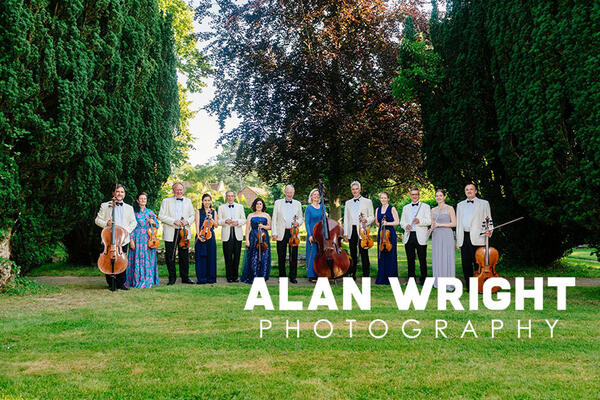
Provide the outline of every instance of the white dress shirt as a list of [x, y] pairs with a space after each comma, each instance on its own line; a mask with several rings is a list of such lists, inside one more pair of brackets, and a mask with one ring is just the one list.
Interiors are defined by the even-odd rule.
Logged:
[[463, 209], [464, 212], [462, 218], [463, 225], [464, 229], [464, 232], [470, 232], [470, 230], [471, 224], [475, 209], [475, 205], [474, 202], [470, 202], [468, 199]]
[[352, 225], [360, 226], [359, 225], [360, 221], [359, 220], [359, 214], [360, 214], [359, 210], [360, 204], [360, 200], [361, 196], [357, 198], [352, 199], [353, 203], [352, 220]]
[[123, 206], [115, 206], [114, 209], [114, 219], [115, 217], [114, 223], [118, 226], [123, 227]]
[[174, 212], [174, 219], [176, 220], [180, 220], [183, 214], [183, 200], [177, 200], [177, 198], [174, 198], [174, 202], [175, 202], [173, 210]]
[[295, 211], [292, 202], [288, 203], [287, 200], [283, 205], [283, 213], [285, 224], [285, 229], [290, 229], [292, 224], [294, 215], [295, 215]]
[[419, 202], [415, 203], [411, 203], [411, 210], [412, 216], [410, 224], [412, 225], [412, 222], [416, 217], [419, 210]]

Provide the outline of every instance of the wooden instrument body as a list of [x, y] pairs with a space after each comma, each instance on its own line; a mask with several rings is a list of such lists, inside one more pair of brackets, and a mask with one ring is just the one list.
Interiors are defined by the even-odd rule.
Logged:
[[160, 241], [157, 236], [158, 232], [158, 228], [155, 225], [153, 220], [152, 219], [148, 219], [149, 227], [147, 231], [148, 235], [148, 247], [152, 249], [158, 248], [160, 245]]
[[213, 237], [212, 229], [214, 226], [214, 221], [212, 218], [212, 209], [206, 213], [206, 217], [204, 221], [199, 234], [199, 238], [204, 239], [203, 241], [209, 240]]
[[[483, 293], [483, 286], [486, 280], [493, 277], [500, 277], [496, 271], [495, 267], [499, 260], [499, 252], [493, 247], [489, 246], [489, 238], [486, 234], [485, 239], [485, 247], [480, 247], [476, 250], [475, 255], [476, 262], [479, 267], [475, 276], [478, 280], [478, 289], [479, 293]], [[488, 216], [484, 224], [484, 229], [488, 231], [490, 221]], [[491, 288], [491, 293], [495, 293], [500, 289], [497, 285]]]
[[[293, 247], [295, 247], [299, 246], [300, 242], [299, 235], [299, 227], [297, 226], [292, 225], [291, 229], [290, 230], [290, 235], [291, 235], [288, 241], [289, 245]], [[297, 217], [295, 216], [294, 215], [293, 220], [295, 222], [297, 221]]]
[[178, 244], [179, 248], [185, 249], [189, 249], [190, 242], [188, 238], [189, 231], [186, 226], [182, 226], [179, 230], [179, 237]]
[[334, 220], [328, 217], [327, 222], [329, 230], [329, 238], [325, 239], [323, 233], [323, 222], [319, 221], [314, 227], [313, 232], [313, 242], [317, 244], [317, 254], [314, 260], [314, 269], [317, 277], [338, 278], [346, 274], [350, 266], [350, 258], [347, 251], [342, 248], [342, 241], [341, 226]]
[[392, 249], [392, 245], [390, 241], [390, 232], [383, 224], [383, 222], [387, 220], [384, 216], [380, 227], [379, 238], [379, 247], [378, 247], [380, 252], [390, 252]]
[[128, 259], [126, 253], [123, 252], [123, 246], [127, 244], [125, 242], [128, 235], [126, 230], [114, 223], [115, 217], [114, 206], [114, 202], [113, 200], [112, 211], [112, 219], [113, 223], [102, 230], [101, 237], [104, 248], [103, 252], [99, 256], [97, 263], [98, 267], [103, 274], [114, 275], [119, 274], [125, 271], [128, 265]]
[[[367, 225], [366, 223], [360, 222], [360, 226], [359, 233], [361, 240], [360, 239], [360, 244], [361, 248], [366, 249], [373, 247], [374, 243], [374, 242], [370, 235], [370, 229]], [[362, 212], [359, 217], [359, 218], [363, 218]]]

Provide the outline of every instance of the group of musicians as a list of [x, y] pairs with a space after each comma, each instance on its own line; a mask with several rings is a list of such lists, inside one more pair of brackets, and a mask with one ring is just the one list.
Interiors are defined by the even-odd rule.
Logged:
[[[176, 283], [175, 259], [178, 259], [179, 275], [183, 284], [197, 284], [216, 283], [217, 255], [214, 228], [220, 226], [227, 282], [240, 282], [239, 269], [243, 241], [246, 247], [241, 276], [241, 282], [251, 283], [255, 277], [269, 278], [271, 262], [269, 231], [277, 246], [279, 277], [287, 277], [286, 263], [289, 248], [289, 282], [297, 284], [298, 247], [288, 245], [293, 230], [304, 223], [307, 231], [306, 255], [308, 280], [315, 283], [317, 278], [313, 264], [318, 249], [312, 235], [315, 224], [322, 219], [320, 192], [316, 188], [309, 193], [308, 204], [303, 214], [301, 202], [294, 198], [295, 192], [293, 185], [286, 185], [283, 198], [275, 201], [272, 217], [267, 213], [265, 201], [258, 197], [252, 204], [252, 213], [246, 217], [243, 205], [235, 202], [236, 193], [230, 190], [225, 193], [226, 202], [216, 210], [212, 208], [212, 199], [209, 193], [203, 194], [201, 208], [195, 209], [190, 199], [184, 196], [185, 186], [179, 182], [172, 185], [173, 196], [163, 199], [158, 216], [146, 207], [147, 195], [140, 192], [133, 207], [124, 203], [125, 187], [117, 185], [113, 194], [114, 201], [102, 203], [95, 222], [99, 227], [106, 227], [113, 223], [124, 228], [129, 235], [123, 251], [128, 253], [128, 268], [122, 274], [106, 277], [110, 289], [146, 288], [158, 285], [158, 275], [156, 249], [148, 247], [148, 229], [162, 222], [166, 261], [169, 277], [167, 285]], [[408, 267], [408, 277], [416, 279], [415, 262], [418, 257], [420, 270], [418, 283], [422, 285], [427, 275], [427, 244], [432, 235], [432, 269], [434, 278], [455, 276], [455, 248], [460, 247], [464, 280], [468, 280], [475, 271], [475, 250], [486, 243], [481, 222], [491, 215], [489, 203], [477, 197], [476, 187], [472, 183], [465, 186], [466, 199], [458, 203], [457, 210], [445, 203], [446, 195], [442, 189], [435, 192], [437, 206], [431, 209], [429, 205], [421, 201], [419, 188], [412, 188], [410, 192], [411, 202], [403, 207], [401, 214], [391, 205], [389, 193], [380, 193], [381, 206], [374, 210], [372, 200], [361, 196], [361, 184], [355, 181], [349, 186], [353, 197], [345, 202], [343, 221], [343, 238], [349, 244], [351, 263], [347, 275], [356, 278], [357, 266], [360, 254], [362, 276], [369, 277], [371, 272], [368, 249], [361, 245], [361, 235], [375, 222], [379, 239], [387, 230], [392, 249], [384, 252], [378, 248], [378, 270], [376, 284], [389, 284], [389, 278], [398, 276], [396, 245], [397, 239], [395, 227], [399, 224], [404, 231], [403, 239]], [[194, 242], [195, 250], [196, 282], [191, 280], [189, 274], [189, 248], [179, 244], [182, 230], [191, 241], [192, 223], [198, 233]], [[456, 226], [456, 241], [453, 230]]]

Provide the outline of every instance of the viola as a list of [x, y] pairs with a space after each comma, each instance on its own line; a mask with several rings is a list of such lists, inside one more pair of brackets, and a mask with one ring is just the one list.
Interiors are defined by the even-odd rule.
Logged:
[[[290, 235], [291, 235], [288, 241], [288, 242], [290, 246], [295, 247], [299, 246], [300, 242], [299, 235], [299, 227], [292, 224], [292, 226], [290, 230]], [[297, 220], [297, 216], [294, 215], [293, 220], [294, 224]]]
[[116, 198], [113, 198], [111, 204], [108, 206], [112, 208], [111, 226], [103, 229], [101, 233], [101, 237], [104, 248], [97, 261], [97, 264], [99, 268], [104, 274], [113, 275], [119, 274], [125, 271], [128, 265], [128, 259], [122, 248], [126, 244], [125, 241], [128, 235], [125, 229], [115, 224], [115, 214]]
[[321, 220], [316, 223], [313, 229], [313, 242], [317, 244], [317, 253], [314, 260], [314, 266], [315, 272], [318, 277], [326, 277], [334, 280], [345, 275], [350, 267], [350, 258], [347, 251], [342, 246], [342, 233], [340, 225], [335, 220], [328, 218], [325, 210], [323, 181], [319, 180], [319, 191], [321, 198]]
[[[370, 229], [366, 223], [362, 222], [360, 222], [360, 227], [359, 232], [361, 240], [360, 243], [361, 248], [366, 249], [372, 248], [374, 244], [373, 240], [370, 235]], [[363, 215], [361, 212], [359, 215], [359, 220], [363, 220]]]
[[206, 214], [206, 217], [200, 230], [199, 237], [203, 241], [210, 240], [212, 237], [212, 229], [214, 226], [214, 221], [212, 218], [212, 206]]
[[[476, 250], [475, 255], [476, 261], [479, 267], [475, 276], [478, 280], [478, 289], [479, 293], [483, 293], [483, 286], [486, 280], [493, 277], [498, 277], [495, 267], [499, 259], [499, 252], [493, 247], [489, 247], [489, 238], [486, 234], [485, 239], [485, 247], [480, 247]], [[490, 224], [493, 224], [492, 220], [487, 216], [485, 220], [482, 224], [483, 233], [491, 231]], [[491, 293], [496, 293], [499, 289], [498, 285], [491, 288]]]
[[158, 248], [160, 244], [160, 241], [157, 236], [158, 230], [156, 226], [154, 221], [150, 218], [147, 219], [149, 226], [147, 233], [148, 233], [148, 247], [154, 249], [154, 248]]
[[386, 221], [386, 217], [384, 216], [380, 225], [379, 238], [379, 245], [378, 247], [380, 252], [390, 252], [392, 248], [392, 245], [390, 241], [390, 232], [382, 223]]
[[[190, 244], [189, 238], [188, 237], [189, 233], [189, 229], [185, 226], [181, 226], [178, 233], [179, 237], [178, 244], [179, 248], [184, 249], [188, 249]], [[181, 219], [183, 222], [183, 217]]]

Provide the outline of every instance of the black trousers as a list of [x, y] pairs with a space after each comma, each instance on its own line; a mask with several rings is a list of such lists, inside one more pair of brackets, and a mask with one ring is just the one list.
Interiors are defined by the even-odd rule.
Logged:
[[282, 239], [277, 241], [277, 249], [278, 261], [279, 277], [286, 277], [286, 266], [285, 268], [288, 245], [290, 248], [290, 272], [289, 276], [290, 280], [297, 278], [297, 270], [298, 250], [298, 246], [294, 247], [290, 246], [288, 242], [291, 236], [291, 229], [286, 229], [284, 235]]
[[463, 244], [461, 248], [461, 259], [462, 263], [463, 275], [465, 280], [465, 284], [468, 285], [469, 278], [473, 276], [475, 270], [477, 270], [477, 266], [475, 258], [475, 253], [478, 247], [472, 245], [469, 232], [464, 232], [464, 237]]
[[405, 245], [405, 250], [407, 258], [408, 270], [408, 278], [416, 278], [415, 269], [415, 252], [418, 257], [419, 261], [420, 269], [420, 283], [425, 282], [424, 281], [427, 276], [427, 264], [426, 257], [427, 245], [423, 245], [419, 244], [416, 236], [416, 232], [411, 231], [409, 235], [409, 239]]
[[[119, 289], [123, 287], [126, 280], [126, 271], [122, 272], [123, 273], [113, 275], [109, 274], [106, 274], [105, 277], [109, 288], [113, 288], [113, 283], [115, 288]], [[126, 245], [122, 247], [124, 253], [127, 254], [130, 245]]]
[[235, 228], [231, 227], [230, 233], [229, 240], [223, 242], [223, 252], [225, 263], [226, 273], [226, 277], [228, 281], [234, 280], [238, 280], [239, 267], [242, 244], [242, 241], [237, 240], [235, 233]]
[[[173, 241], [165, 241], [165, 255], [167, 267], [169, 275], [169, 281], [175, 281], [176, 277], [176, 273], [174, 255], [175, 247], [177, 244], [177, 240]], [[177, 252], [179, 257], [179, 273], [182, 281], [187, 281], [189, 278], [189, 249], [177, 248]]]
[[349, 276], [356, 277], [357, 263], [357, 253], [360, 253], [363, 275], [363, 277], [370, 277], [370, 263], [368, 253], [368, 249], [363, 249], [360, 245], [360, 239], [357, 228], [356, 226], [353, 226], [351, 236], [349, 240], [350, 254], [352, 261], [348, 274]]

